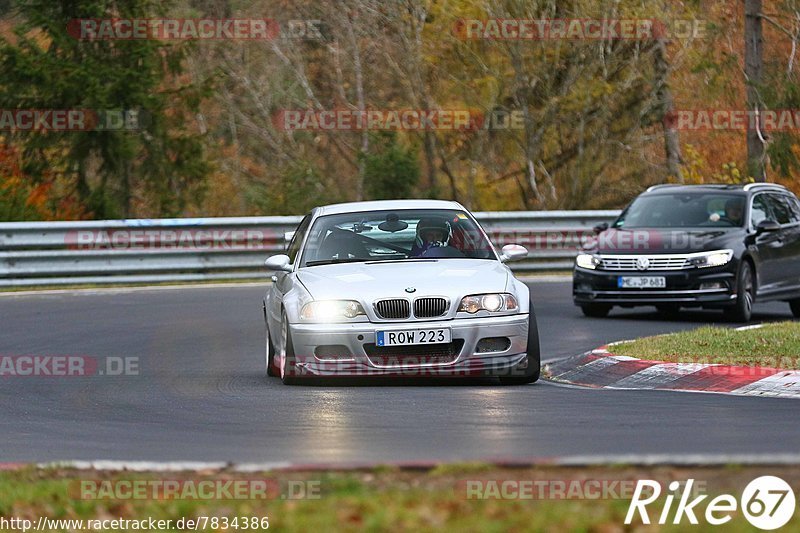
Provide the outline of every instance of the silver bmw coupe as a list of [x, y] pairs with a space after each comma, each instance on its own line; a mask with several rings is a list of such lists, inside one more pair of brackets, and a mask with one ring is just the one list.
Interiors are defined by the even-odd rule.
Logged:
[[510, 243], [498, 254], [475, 218], [458, 202], [431, 200], [395, 200], [337, 204], [315, 208], [302, 219], [284, 254], [270, 256], [265, 265], [274, 275], [263, 302], [266, 331], [266, 371], [269, 376], [280, 376], [284, 384], [295, 384], [307, 378], [340, 376], [445, 377], [497, 376], [503, 384], [529, 384], [539, 378], [540, 360], [538, 330], [528, 287], [515, 278], [505, 262], [527, 256], [526, 248]]

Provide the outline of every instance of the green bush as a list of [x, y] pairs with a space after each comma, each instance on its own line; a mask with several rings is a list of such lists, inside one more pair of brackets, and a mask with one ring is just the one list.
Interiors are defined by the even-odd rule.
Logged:
[[364, 157], [365, 169], [365, 194], [368, 199], [392, 199], [407, 198], [411, 196], [419, 180], [420, 174], [420, 168], [414, 148], [406, 148], [399, 143], [395, 132], [385, 132], [373, 137], [372, 145], [376, 150]]

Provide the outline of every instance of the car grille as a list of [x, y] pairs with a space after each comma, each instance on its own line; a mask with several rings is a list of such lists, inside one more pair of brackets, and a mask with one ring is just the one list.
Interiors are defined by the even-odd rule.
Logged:
[[[655, 256], [605, 257], [601, 256], [601, 269], [606, 270], [631, 271], [677, 270], [681, 270], [692, 266], [685, 257]], [[641, 257], [646, 257], [649, 261], [649, 266], [645, 269], [638, 268], [637, 261]]]
[[405, 319], [409, 317], [410, 313], [410, 305], [408, 301], [403, 299], [389, 299], [385, 300], [381, 300], [375, 303], [375, 311], [380, 318], [387, 319]]
[[429, 318], [442, 316], [448, 311], [448, 303], [445, 298], [431, 297], [422, 297], [424, 298], [419, 298], [414, 301], [414, 315], [418, 318]]
[[449, 343], [402, 346], [378, 346], [373, 343], [364, 344], [365, 353], [376, 366], [412, 366], [430, 364], [445, 364], [455, 362], [464, 344], [464, 339], [455, 339]]

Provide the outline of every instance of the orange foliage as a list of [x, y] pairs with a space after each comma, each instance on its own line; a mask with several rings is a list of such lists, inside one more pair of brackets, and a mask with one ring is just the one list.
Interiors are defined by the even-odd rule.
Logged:
[[46, 173], [43, 178], [35, 181], [21, 170], [19, 152], [12, 146], [0, 143], [0, 208], [4, 218], [23, 220], [74, 220], [90, 218], [90, 214], [80, 203], [68, 183], [51, 173]]

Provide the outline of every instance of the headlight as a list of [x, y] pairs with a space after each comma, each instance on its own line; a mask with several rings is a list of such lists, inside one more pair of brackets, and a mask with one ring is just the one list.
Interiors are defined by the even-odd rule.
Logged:
[[577, 266], [582, 268], [595, 270], [594, 269], [601, 264], [601, 260], [597, 257], [590, 254], [580, 253], [576, 258], [576, 262]]
[[702, 268], [722, 266], [730, 262], [733, 256], [733, 250], [717, 250], [715, 251], [693, 254], [690, 256], [689, 261], [692, 265], [698, 268]]
[[306, 304], [302, 307], [300, 315], [302, 319], [311, 320], [332, 320], [344, 318], [354, 318], [360, 315], [365, 315], [363, 308], [357, 301], [343, 300], [332, 300], [330, 301], [313, 301]]
[[504, 293], [491, 293], [489, 294], [483, 294], [468, 296], [464, 297], [459, 306], [458, 311], [473, 314], [483, 310], [491, 312], [511, 311], [515, 311], [519, 309], [517, 299], [512, 294]]

